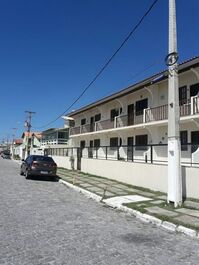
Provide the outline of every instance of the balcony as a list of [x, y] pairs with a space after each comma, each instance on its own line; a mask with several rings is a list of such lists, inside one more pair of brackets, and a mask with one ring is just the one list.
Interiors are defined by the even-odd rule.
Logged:
[[59, 138], [57, 139], [42, 139], [41, 142], [41, 146], [51, 145], [66, 144], [67, 144], [68, 140], [69, 139]]
[[[112, 121], [111, 119], [99, 121], [91, 124], [86, 124], [81, 126], [73, 127], [70, 130], [70, 135], [74, 135], [87, 133], [100, 131], [105, 130], [130, 126], [146, 123], [154, 122], [168, 119], [168, 105], [163, 105], [158, 107], [143, 109], [145, 110], [138, 112], [136, 112], [132, 115], [124, 115], [116, 116]], [[198, 96], [194, 96], [189, 100], [181, 102], [180, 103], [179, 107], [180, 117], [192, 115], [199, 114], [199, 98]]]
[[[168, 105], [164, 105], [158, 107], [145, 109], [145, 122], [151, 122], [163, 120], [168, 119]], [[197, 96], [191, 97], [191, 100], [180, 102], [179, 109], [180, 117], [192, 115], [199, 114], [199, 97]]]

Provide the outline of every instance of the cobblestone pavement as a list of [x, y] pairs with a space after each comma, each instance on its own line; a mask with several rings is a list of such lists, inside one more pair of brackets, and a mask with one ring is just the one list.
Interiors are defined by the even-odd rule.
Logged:
[[115, 265], [146, 264], [152, 265], [171, 264], [192, 264], [197, 265], [199, 258], [199, 241], [180, 234], [171, 233], [152, 225], [143, 223], [132, 217], [105, 207], [62, 185], [57, 182], [37, 180], [27, 180], [22, 176], [19, 175], [19, 165], [12, 161], [4, 160], [0, 160], [0, 264], [17, 265], [21, 265], [25, 264], [30, 265], [51, 265], [59, 264], [80, 265]]
[[168, 222], [173, 223], [172, 229], [179, 231], [178, 229], [182, 230], [189, 235], [196, 235], [199, 239], [199, 200], [189, 198], [184, 201], [181, 207], [175, 208], [167, 204], [167, 194], [160, 192], [129, 185], [124, 183], [121, 183], [115, 180], [100, 177], [89, 174], [83, 173], [79, 171], [74, 171], [62, 168], [58, 168], [58, 174], [64, 181], [80, 188], [88, 191], [99, 196], [105, 203], [114, 208], [120, 205], [127, 206], [127, 207], [157, 218], [163, 222], [166, 220]]

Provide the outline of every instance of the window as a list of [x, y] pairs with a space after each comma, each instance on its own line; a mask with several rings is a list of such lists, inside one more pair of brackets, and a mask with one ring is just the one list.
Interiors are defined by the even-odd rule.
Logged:
[[118, 147], [118, 138], [116, 137], [112, 138], [110, 138], [110, 147], [114, 149], [114, 147]]
[[95, 117], [95, 122], [102, 120], [101, 119], [101, 114], [99, 113], [100, 114], [96, 114]]
[[136, 116], [141, 115], [143, 114], [143, 110], [147, 108], [148, 106], [148, 99], [147, 98], [136, 102], [136, 109], [135, 107], [136, 111], [134, 112], [136, 112]]
[[100, 147], [100, 139], [94, 139], [94, 147]]
[[81, 120], [81, 125], [85, 125], [86, 123], [86, 118], [82, 119]]
[[190, 86], [190, 97], [198, 95], [199, 91], [199, 83], [195, 84]]
[[114, 121], [114, 119], [116, 116], [120, 116], [118, 115], [122, 113], [122, 108], [119, 109], [119, 108], [116, 109], [112, 109], [110, 113], [110, 117], [111, 121]]
[[135, 142], [136, 148], [134, 149], [139, 150], [147, 150], [148, 139], [148, 135], [137, 135], [135, 138]]
[[80, 148], [83, 148], [81, 149], [85, 148], [85, 141], [80, 141]]
[[187, 142], [188, 144], [188, 136], [187, 131], [181, 131], [180, 134], [181, 148], [182, 151], [187, 151], [188, 149]]
[[179, 90], [179, 104], [182, 105], [187, 103], [187, 86], [182, 86], [184, 87], [180, 87]]
[[191, 142], [192, 146], [191, 147], [191, 151], [192, 153], [196, 151], [199, 147], [199, 131], [192, 131], [191, 134]]

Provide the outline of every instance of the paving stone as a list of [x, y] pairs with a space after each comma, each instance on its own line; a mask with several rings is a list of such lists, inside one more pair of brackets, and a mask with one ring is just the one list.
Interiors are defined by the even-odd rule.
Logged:
[[199, 219], [199, 210], [195, 210], [184, 208], [180, 208], [182, 209], [176, 209], [176, 211], [182, 213], [196, 217], [198, 217]]
[[160, 204], [166, 201], [160, 200], [154, 200], [156, 201], [152, 201], [149, 203], [153, 204], [157, 205], [155, 204]]
[[114, 183], [114, 187], [116, 187], [122, 189], [128, 189], [130, 188], [126, 185], [116, 183], [115, 185]]
[[125, 193], [124, 192], [124, 191], [120, 189], [113, 187], [108, 187], [108, 189], [116, 193], [119, 192]]
[[125, 196], [118, 196], [108, 199], [104, 200], [104, 203], [105, 201], [108, 205], [115, 206], [119, 206], [125, 203], [135, 203], [139, 202], [148, 201], [151, 199], [149, 198], [148, 198], [138, 195], [127, 195]]
[[186, 207], [191, 207], [196, 209], [199, 210], [199, 202], [189, 201], [185, 201], [184, 204]]
[[130, 193], [135, 193], [139, 194], [140, 190], [132, 188], [126, 188], [125, 190]]
[[182, 215], [174, 218], [172, 219], [177, 220], [183, 222], [184, 224], [188, 224], [196, 226], [199, 228], [199, 218], [194, 217], [186, 215]]
[[95, 193], [95, 192], [99, 192], [103, 191], [103, 189], [91, 186], [91, 187], [88, 188], [88, 190]]
[[139, 194], [147, 197], [153, 197], [156, 195], [154, 193], [142, 191], [139, 191]]
[[108, 187], [109, 186], [103, 183], [97, 183], [96, 186], [101, 188], [104, 189]]
[[167, 200], [167, 196], [166, 195], [162, 195], [160, 196], [155, 197], [159, 199]]
[[85, 188], [90, 187], [91, 187], [93, 186], [86, 183], [81, 183], [80, 186]]
[[148, 212], [157, 214], [161, 215], [165, 215], [170, 217], [174, 217], [179, 215], [180, 214], [164, 209], [157, 206], [152, 206], [154, 207], [149, 207], [145, 208]]
[[116, 190], [108, 189], [108, 191], [112, 192], [116, 195], [119, 196], [123, 195], [127, 195], [128, 193], [124, 191], [120, 190]]

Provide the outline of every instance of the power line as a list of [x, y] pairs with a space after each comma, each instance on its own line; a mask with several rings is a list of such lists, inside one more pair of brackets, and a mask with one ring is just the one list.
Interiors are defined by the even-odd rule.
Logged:
[[138, 72], [137, 72], [130, 77], [130, 78], [125, 81], [126, 82], [132, 81], [133, 80], [137, 77], [141, 75], [153, 67], [160, 64], [161, 61], [162, 63], [162, 59], [158, 59], [156, 60], [152, 63], [144, 68]]
[[33, 127], [38, 129], [41, 128], [46, 127], [51, 124], [55, 122], [62, 116], [70, 110], [73, 105], [75, 105], [75, 103], [79, 101], [79, 100], [91, 86], [99, 77], [101, 75], [111, 62], [118, 53], [130, 38], [133, 34], [136, 31], [143, 21], [151, 11], [155, 5], [158, 1], [159, 0], [155, 0], [150, 6], [138, 22], [133, 28], [117, 49], [112, 55], [101, 68], [95, 76], [82, 92], [73, 102], [67, 109], [56, 118], [50, 122], [42, 126], [37, 127]]

